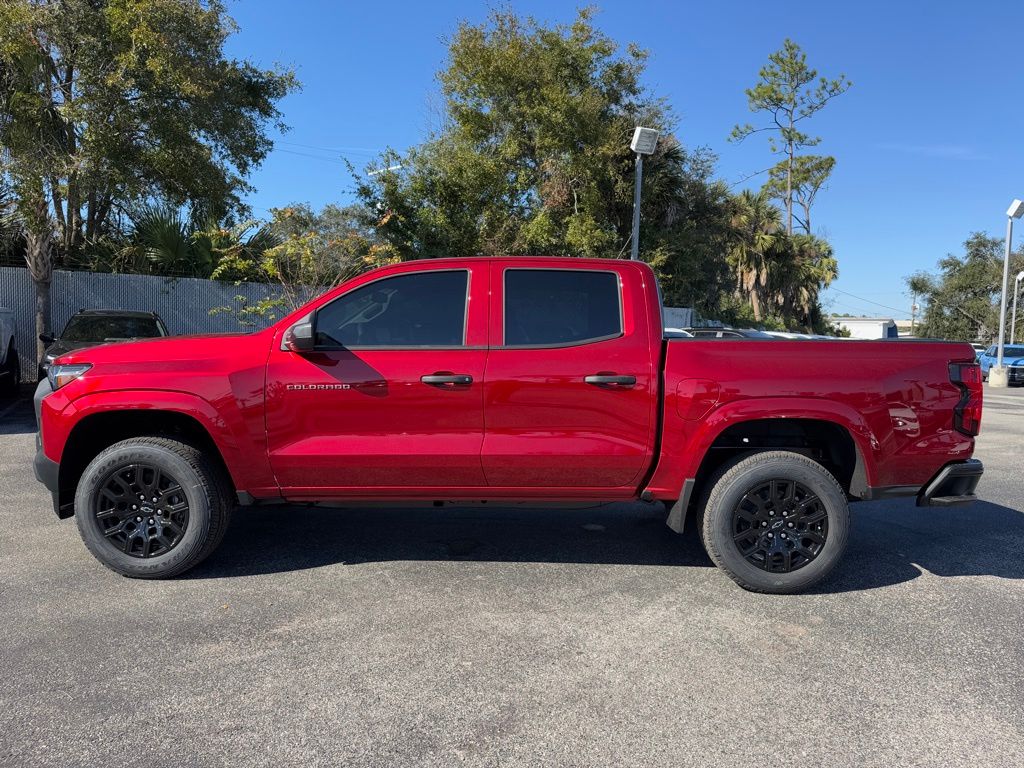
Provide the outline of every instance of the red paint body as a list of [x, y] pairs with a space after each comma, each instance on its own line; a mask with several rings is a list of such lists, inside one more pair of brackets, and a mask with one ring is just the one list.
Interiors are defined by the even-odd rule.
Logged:
[[[853, 436], [867, 488], [922, 486], [945, 464], [971, 457], [974, 439], [954, 429], [953, 414], [962, 392], [950, 378], [949, 363], [974, 361], [973, 351], [967, 344], [912, 342], [663, 339], [660, 299], [652, 270], [641, 262], [545, 258], [465, 258], [406, 263], [361, 275], [264, 331], [248, 335], [185, 337], [116, 344], [68, 354], [59, 363], [90, 362], [87, 374], [42, 399], [40, 419], [44, 454], [59, 463], [68, 438], [85, 417], [111, 411], [174, 411], [198, 421], [217, 445], [238, 491], [257, 499], [584, 500], [677, 499], [723, 429], [753, 419], [812, 419], [836, 424]], [[427, 349], [344, 349], [299, 353], [282, 348], [284, 333], [311, 312], [359, 286], [393, 275], [427, 270], [468, 270], [469, 284], [464, 347]], [[514, 268], [616, 272], [621, 290], [621, 335], [595, 342], [546, 348], [505, 348], [503, 324], [503, 273]], [[470, 375], [473, 383], [463, 387], [430, 386], [419, 377], [437, 373]], [[596, 386], [583, 380], [591, 374], [626, 374], [637, 377], [633, 386]]]

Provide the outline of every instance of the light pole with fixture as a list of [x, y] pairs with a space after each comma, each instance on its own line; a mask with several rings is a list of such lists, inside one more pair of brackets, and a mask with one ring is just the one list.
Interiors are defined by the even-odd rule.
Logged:
[[1011, 326], [1010, 343], [1012, 346], [1015, 342], [1015, 325], [1017, 310], [1017, 305], [1018, 295], [1020, 291], [1020, 284], [1023, 279], [1024, 281], [1024, 269], [1015, 277], [1013, 300], [1013, 306], [1011, 318]]
[[657, 130], [638, 126], [635, 129], [630, 146], [631, 150], [636, 154], [635, 171], [634, 209], [633, 213], [631, 243], [631, 259], [636, 261], [639, 257], [639, 236], [641, 191], [643, 164], [643, 157], [654, 153], [659, 135]]
[[1000, 302], [999, 329], [997, 353], [997, 364], [989, 371], [989, 384], [993, 387], [1008, 387], [1008, 373], [1003, 365], [1004, 353], [1005, 328], [1007, 296], [1013, 225], [1013, 220], [1024, 216], [1024, 201], [1014, 199], [1007, 211], [1007, 225], [1001, 298]]

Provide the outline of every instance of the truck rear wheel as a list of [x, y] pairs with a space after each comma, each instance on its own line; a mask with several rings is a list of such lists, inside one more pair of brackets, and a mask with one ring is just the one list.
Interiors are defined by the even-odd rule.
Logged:
[[79, 482], [75, 499], [75, 516], [82, 539], [92, 554], [104, 565], [120, 574], [135, 578], [168, 578], [181, 574], [201, 562], [218, 546], [226, 531], [233, 505], [229, 488], [220, 468], [195, 447], [175, 440], [159, 437], [138, 437], [117, 443], [104, 450], [88, 465]]
[[800, 592], [819, 582], [832, 571], [845, 550], [849, 533], [849, 510], [845, 493], [831, 474], [818, 463], [800, 454], [786, 451], [766, 451], [742, 457], [719, 470], [709, 484], [703, 508], [702, 537], [710, 558], [740, 586], [751, 591], [782, 594]]

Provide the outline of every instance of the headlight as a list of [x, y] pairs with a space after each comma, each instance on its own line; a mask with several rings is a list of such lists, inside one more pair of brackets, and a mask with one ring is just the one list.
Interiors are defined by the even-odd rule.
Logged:
[[51, 364], [47, 370], [47, 375], [52, 389], [56, 390], [85, 374], [91, 368], [91, 364], [77, 364], [63, 365]]

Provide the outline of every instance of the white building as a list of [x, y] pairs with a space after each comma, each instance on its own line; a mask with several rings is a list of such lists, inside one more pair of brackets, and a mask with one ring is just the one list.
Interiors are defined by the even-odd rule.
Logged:
[[864, 317], [837, 317], [832, 319], [839, 327], [848, 330], [853, 339], [873, 339], [898, 338], [897, 326], [894, 320], [890, 318]]

